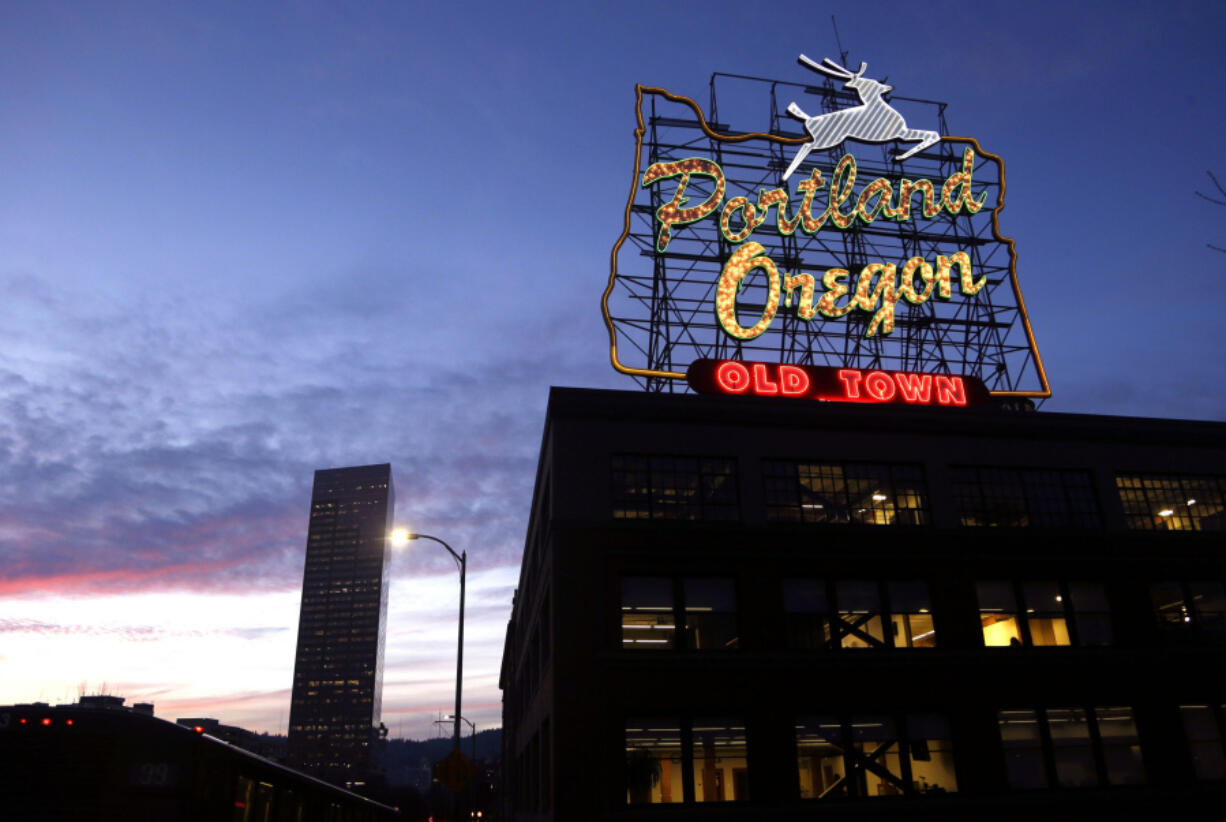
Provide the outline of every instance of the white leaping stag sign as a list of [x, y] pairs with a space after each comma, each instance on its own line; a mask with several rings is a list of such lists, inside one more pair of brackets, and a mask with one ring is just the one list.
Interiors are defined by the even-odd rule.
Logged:
[[845, 87], [857, 91], [862, 105], [811, 117], [804, 113], [794, 101], [786, 110], [796, 118], [803, 120], [812, 140], [801, 146], [783, 177], [786, 181], [811, 151], [831, 148], [848, 139], [871, 143], [881, 143], [893, 140], [918, 141], [918, 145], [894, 158], [900, 162], [939, 141], [938, 132], [908, 128], [902, 115], [881, 97], [893, 87], [862, 76], [868, 65], [862, 61], [858, 71], [854, 73], [826, 58], [819, 64], [802, 54], [798, 60], [807, 67], [833, 78], [845, 81]]

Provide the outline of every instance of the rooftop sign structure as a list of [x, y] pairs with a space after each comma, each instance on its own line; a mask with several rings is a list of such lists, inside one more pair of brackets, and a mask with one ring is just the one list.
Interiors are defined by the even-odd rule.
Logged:
[[[998, 230], [1005, 190], [1004, 163], [969, 137], [944, 136], [944, 104], [898, 97], [942, 130], [914, 128], [886, 96], [893, 87], [868, 76], [865, 62], [854, 72], [828, 58], [818, 63], [801, 54], [800, 63], [825, 78], [821, 86], [716, 74], [711, 81], [710, 119], [694, 101], [658, 88], [637, 86], [634, 177], [601, 306], [610, 332], [612, 365], [654, 391], [684, 390], [691, 363], [741, 361], [748, 367], [808, 366], [884, 375], [872, 384], [896, 386], [894, 374], [967, 378], [975, 396], [1048, 397], [1050, 391], [1017, 281], [1015, 248]], [[716, 88], [730, 86], [734, 104], [757, 95], [769, 103], [770, 123], [763, 131], [738, 131], [716, 120]], [[728, 392], [720, 382], [691, 375], [690, 388]], [[805, 394], [818, 399], [854, 399], [822, 390]]]

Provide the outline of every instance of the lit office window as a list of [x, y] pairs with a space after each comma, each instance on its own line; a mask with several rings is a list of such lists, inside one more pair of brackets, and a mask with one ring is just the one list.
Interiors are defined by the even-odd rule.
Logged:
[[979, 582], [977, 586], [977, 590], [984, 645], [988, 647], [1018, 645], [1022, 644], [1015, 596], [1012, 583], [1004, 582]]
[[1056, 582], [1024, 582], [1022, 587], [1026, 616], [1026, 622], [1030, 638], [1030, 644], [1037, 646], [1068, 646], [1070, 641], [1064, 610], [1064, 599]]
[[614, 517], [628, 519], [717, 520], [733, 520], [739, 517], [734, 460], [719, 458], [659, 456], [651, 455], [613, 455], [612, 460], [612, 496]]
[[1100, 583], [1086, 582], [1027, 581], [1019, 584], [1007, 581], [977, 582], [981, 626], [985, 646], [1067, 646], [1076, 643], [1084, 646], [1109, 644], [1112, 638], [1110, 610], [1104, 589]]
[[887, 584], [888, 605], [891, 613], [892, 633], [894, 647], [919, 648], [936, 647], [936, 637], [927, 582], [892, 582]]
[[678, 719], [630, 719], [626, 725], [625, 766], [626, 770], [627, 800], [628, 804], [658, 804], [679, 803], [683, 801], [681, 727]]
[[877, 583], [866, 581], [841, 581], [836, 584], [836, 632], [842, 648], [885, 648], [882, 620], [882, 611]]
[[1226, 760], [1217, 718], [1213, 708], [1207, 705], [1181, 706], [1180, 710], [1196, 777], [1202, 780], [1218, 780], [1226, 778]]
[[904, 754], [910, 766], [911, 782], [917, 792], [923, 794], [957, 792], [957, 783], [949, 722], [944, 717], [932, 714], [921, 714], [906, 717], [907, 734]]
[[801, 799], [825, 799], [852, 796], [859, 797], [914, 796], [957, 792], [957, 785], [949, 726], [945, 718], [934, 714], [916, 714], [899, 717], [883, 715], [821, 716], [800, 719], [795, 726], [798, 777]]
[[714, 579], [692, 578], [683, 581], [686, 625], [687, 647], [691, 650], [728, 650], [738, 647], [736, 603], [734, 584], [731, 579]]
[[922, 469], [918, 466], [859, 463], [819, 463], [784, 461], [764, 461], [764, 486], [768, 519], [793, 522], [884, 525], [921, 525], [928, 523], [927, 498]]
[[623, 648], [664, 649], [675, 647], [675, 617], [673, 599], [673, 581], [669, 578], [627, 577], [622, 580], [621, 626], [622, 644]]
[[679, 580], [669, 577], [625, 577], [622, 581], [621, 620], [621, 644], [624, 649], [651, 649], [664, 650], [677, 648], [676, 627], [679, 623], [685, 630], [685, 638], [680, 646], [692, 651], [724, 651], [736, 649], [739, 644], [734, 580], [727, 578], [687, 578]]
[[928, 585], [922, 581], [888, 582], [884, 584], [885, 602], [881, 600], [882, 585], [875, 581], [840, 581], [832, 584], [829, 592], [827, 582], [816, 579], [782, 580], [781, 587], [786, 623], [786, 647], [807, 650], [837, 648], [935, 648], [936, 642]]
[[1084, 471], [1062, 470], [1046, 470], [971, 466], [952, 468], [953, 487], [963, 526], [1060, 528], [1096, 529], [1101, 527], [1101, 517], [1090, 474]]
[[744, 724], [735, 719], [694, 719], [691, 736], [693, 769], [692, 773], [695, 802], [707, 802], [744, 801], [750, 799], [749, 790], [747, 749]]
[[1142, 530], [1180, 530], [1219, 531], [1226, 530], [1226, 478], [1207, 476], [1139, 474], [1121, 474], [1116, 474], [1116, 484], [1129, 529]]
[[904, 793], [907, 785], [901, 772], [899, 743], [893, 719], [881, 716], [853, 716], [850, 721], [851, 757], [851, 779], [858, 795], [867, 797], [900, 795]]
[[836, 717], [816, 717], [801, 721], [795, 726], [800, 794], [803, 799], [822, 799], [847, 796], [847, 786], [841, 721]]

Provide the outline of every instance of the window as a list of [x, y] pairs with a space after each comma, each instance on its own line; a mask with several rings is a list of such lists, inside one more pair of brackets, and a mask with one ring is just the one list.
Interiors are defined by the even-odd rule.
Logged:
[[1137, 474], [1116, 474], [1116, 484], [1129, 528], [1140, 530], [1181, 530], [1214, 531], [1226, 530], [1226, 478], [1208, 476]]
[[694, 797], [697, 802], [743, 801], [749, 799], [747, 748], [743, 723], [726, 719], [695, 719], [691, 739]]
[[918, 466], [857, 463], [818, 463], [783, 461], [764, 461], [764, 481], [768, 520], [795, 522], [885, 525], [921, 525], [928, 523], [927, 497], [922, 468]]
[[628, 720], [626, 728], [626, 764], [627, 802], [631, 804], [662, 804], [683, 802], [681, 733], [679, 720], [675, 719]]
[[1100, 583], [1078, 582], [1033, 581], [1018, 583], [1006, 581], [977, 582], [977, 591], [984, 645], [988, 647], [1013, 646], [1042, 646], [1095, 645], [1110, 644], [1112, 637], [1110, 612], [1104, 589]]
[[822, 716], [801, 719], [796, 726], [797, 763], [800, 794], [802, 799], [821, 799], [850, 796], [869, 797], [934, 794], [956, 792], [957, 786], [949, 727], [945, 718], [932, 714], [917, 714], [901, 717], [884, 715]]
[[1151, 584], [1150, 590], [1151, 598], [1160, 627], [1170, 638], [1195, 637], [1218, 642], [1226, 641], [1226, 590], [1219, 581], [1196, 581], [1190, 582], [1164, 581]]
[[670, 578], [639, 578], [623, 578], [622, 585], [622, 646], [630, 648], [665, 649], [674, 647], [675, 621], [673, 601], [673, 584]]
[[1068, 787], [1143, 784], [1144, 776], [1139, 743], [1131, 709], [1126, 707], [1063, 707], [1034, 710], [1003, 710], [997, 713], [1009, 785], [1016, 790], [1044, 788], [1051, 786]]
[[927, 582], [917, 581], [880, 583], [874, 581], [840, 581], [833, 583], [812, 579], [782, 580], [782, 590], [786, 624], [786, 646], [793, 649], [812, 650], [827, 648], [914, 648], [935, 647], [936, 641]]
[[683, 583], [685, 608], [687, 646], [690, 650], [725, 649], [736, 648], [739, 641], [736, 622], [736, 601], [733, 581], [729, 579], [685, 579]]
[[1101, 517], [1090, 474], [1084, 471], [1023, 469], [995, 467], [956, 467], [952, 469], [954, 490], [963, 526], [1066, 528], [1101, 528]]
[[1219, 720], [1213, 707], [1208, 705], [1180, 706], [1182, 718], [1196, 777], [1202, 780], [1218, 780], [1226, 778], [1226, 755], [1224, 755]]
[[676, 647], [676, 625], [685, 627], [685, 646], [689, 651], [734, 650], [739, 644], [734, 580], [726, 578], [625, 577], [622, 581], [621, 626], [621, 644], [624, 649], [672, 649]]
[[734, 520], [739, 517], [735, 460], [725, 458], [613, 455], [612, 460], [612, 485], [613, 517], [629, 519]]
[[691, 721], [670, 719], [629, 719], [626, 726], [626, 779], [628, 804], [667, 804], [688, 801], [701, 803], [749, 800], [748, 753], [744, 722], [729, 718], [697, 718]]

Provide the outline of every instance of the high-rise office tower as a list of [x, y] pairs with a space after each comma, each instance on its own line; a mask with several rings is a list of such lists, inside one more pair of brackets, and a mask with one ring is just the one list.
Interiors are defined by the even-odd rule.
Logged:
[[373, 754], [380, 724], [382, 671], [388, 592], [387, 564], [389, 531], [394, 511], [394, 495], [389, 464], [315, 471], [291, 705], [288, 746], [289, 764], [337, 784], [364, 782], [372, 772]]

